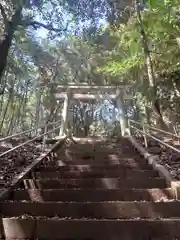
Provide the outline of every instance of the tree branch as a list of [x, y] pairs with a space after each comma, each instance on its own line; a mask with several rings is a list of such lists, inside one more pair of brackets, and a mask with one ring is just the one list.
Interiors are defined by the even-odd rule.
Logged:
[[28, 25], [33, 27], [37, 30], [38, 27], [42, 27], [50, 31], [59, 32], [66, 31], [68, 27], [69, 23], [67, 23], [66, 27], [63, 29], [59, 28], [55, 28], [51, 25], [53, 24], [47, 24], [47, 25], [43, 23], [36, 21], [31, 21], [25, 25]]

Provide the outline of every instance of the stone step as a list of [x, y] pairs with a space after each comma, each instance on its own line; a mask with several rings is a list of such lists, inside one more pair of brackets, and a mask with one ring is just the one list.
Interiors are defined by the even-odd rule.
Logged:
[[21, 200], [34, 201], [60, 201], [64, 202], [73, 201], [77, 202], [88, 201], [97, 201], [95, 202], [102, 201], [159, 201], [164, 200], [164, 201], [168, 200], [175, 198], [174, 191], [170, 188], [165, 189], [69, 189], [71, 190], [63, 189], [51, 189], [41, 190], [37, 189], [21, 190], [14, 190], [11, 194], [10, 200], [23, 201]]
[[0, 202], [0, 212], [1, 216], [6, 217], [19, 217], [24, 215], [49, 217], [56, 217], [63, 218], [65, 217], [78, 218], [112, 219], [117, 219], [150, 218], [180, 218], [180, 201], [160, 202], [132, 202], [123, 201], [119, 202], [115, 201], [115, 202], [67, 202], [6, 202]]
[[147, 178], [154, 177], [158, 177], [158, 173], [156, 171], [150, 170], [125, 170], [121, 169], [123, 170], [104, 170], [106, 171], [100, 170], [95, 170], [87, 172], [83, 171], [58, 171], [48, 172], [44, 171], [36, 172], [35, 174], [36, 178], [109, 178], [113, 177], [126, 178], [130, 177], [133, 178], [140, 178], [149, 177]]
[[6, 236], [6, 239], [41, 239], [46, 240], [69, 239], [92, 239], [97, 240], [101, 239], [106, 240], [130, 240], [153, 239], [172, 240], [179, 239], [180, 235], [180, 219], [160, 219], [156, 220], [151, 219], [147, 219], [117, 220], [109, 220], [105, 219], [103, 220], [81, 219], [77, 220], [69, 219], [70, 220], [62, 219], [30, 219], [8, 218], [3, 218], [0, 227], [0, 238], [4, 239]]
[[137, 161], [133, 159], [126, 159], [128, 160], [122, 159], [107, 160], [105, 159], [90, 160], [78, 159], [69, 160], [61, 159], [63, 160], [58, 160], [52, 161], [47, 164], [50, 166], [57, 166], [68, 165], [66, 166], [73, 165], [88, 165], [96, 167], [97, 166], [101, 165], [108, 166], [117, 165], [127, 167], [134, 167], [142, 169], [142, 168], [145, 169], [149, 168], [149, 166], [147, 160], [143, 159], [144, 160]]
[[140, 162], [145, 160], [146, 159], [139, 157], [141, 156], [137, 156], [132, 154], [128, 156], [126, 153], [126, 155], [118, 154], [100, 154], [94, 153], [96, 154], [91, 154], [77, 155], [73, 154], [75, 155], [67, 155], [69, 154], [65, 155], [61, 154], [60, 156], [60, 160], [65, 159], [80, 159], [85, 161], [86, 160], [90, 160], [90, 159], [102, 161], [105, 160], [126, 160], [124, 161], [130, 160], [134, 160]]
[[48, 165], [44, 164], [43, 164], [35, 169], [38, 171], [50, 172], [57, 171], [61, 171], [59, 172], [68, 171], [79, 171], [84, 172], [99, 171], [103, 171], [110, 170], [108, 171], [119, 170], [125, 170], [123, 171], [135, 170], [139, 169], [140, 170], [152, 170], [151, 166], [150, 165], [146, 165], [145, 168], [138, 168], [140, 167], [136, 165], [138, 164], [133, 164], [125, 163], [124, 165], [120, 164], [113, 164], [109, 165], [101, 164], [92, 164], [78, 165], [59, 165], [59, 166], [51, 164]]
[[149, 188], [166, 188], [166, 184], [164, 179], [162, 178], [140, 178], [136, 179], [130, 178], [124, 178], [120, 179], [116, 178], [96, 178], [74, 179], [48, 179], [42, 178], [44, 179], [24, 179], [23, 184], [24, 182], [24, 186], [20, 185], [20, 187], [30, 188], [36, 188], [41, 189], [43, 188], [48, 189], [69, 188], [102, 188], [107, 189], [126, 188], [144, 188], [142, 189]]
[[65, 240], [76, 239], [80, 240], [85, 239], [102, 240], [158, 240], [156, 239], [171, 240], [180, 239], [180, 201], [175, 201], [175, 194], [173, 190], [167, 187], [165, 179], [158, 177], [157, 172], [153, 171], [148, 162], [135, 152], [127, 139], [122, 139], [121, 143], [111, 146], [106, 144], [97, 145], [95, 150], [91, 144], [84, 146], [81, 143], [81, 150], [77, 144], [73, 143], [73, 147], [65, 146], [54, 154], [53, 159], [45, 159], [43, 163], [27, 175], [25, 177], [30, 179], [24, 179], [18, 182], [15, 187], [11, 189], [7, 195], [7, 201], [0, 202], [0, 212], [1, 216], [0, 233], [0, 239], [12, 239]]

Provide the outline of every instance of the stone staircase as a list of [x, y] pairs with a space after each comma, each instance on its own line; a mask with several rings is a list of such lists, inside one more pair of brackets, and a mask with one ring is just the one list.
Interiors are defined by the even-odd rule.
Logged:
[[17, 188], [12, 191], [7, 200], [0, 203], [0, 211], [2, 218], [2, 224], [4, 228], [1, 238], [12, 239], [38, 239], [43, 240], [66, 239], [129, 240], [155, 240], [160, 239], [167, 240], [180, 239], [180, 202], [174, 199], [175, 198], [173, 189], [167, 187], [165, 179], [158, 176], [158, 172], [154, 171], [148, 164], [147, 161], [138, 154], [127, 139], [123, 139], [116, 143], [112, 143], [90, 139], [86, 139], [76, 142], [69, 142], [61, 148], [57, 149], [55, 160], [46, 161], [37, 167], [35, 172], [18, 184]]

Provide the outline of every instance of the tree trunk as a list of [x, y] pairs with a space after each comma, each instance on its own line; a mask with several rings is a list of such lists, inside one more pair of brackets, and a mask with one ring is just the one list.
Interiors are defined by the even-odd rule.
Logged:
[[36, 114], [35, 121], [35, 125], [36, 131], [35, 129], [35, 134], [36, 136], [39, 128], [40, 122], [40, 115], [41, 101], [42, 94], [41, 93], [41, 89], [38, 89], [36, 92]]
[[14, 87], [16, 79], [15, 77], [13, 80], [12, 78], [11, 85], [11, 89], [9, 89], [9, 91], [7, 103], [3, 111], [3, 108], [1, 112], [1, 113], [0, 117], [1, 116], [0, 130], [1, 132], [6, 118], [6, 114], [7, 115], [10, 104], [12, 104], [14, 97]]
[[0, 82], [1, 84], [1, 80], [6, 66], [8, 54], [10, 46], [11, 46], [13, 33], [12, 31], [9, 31], [7, 35], [5, 37], [3, 41], [1, 42], [0, 47], [0, 51], [1, 55], [0, 58]]
[[3, 80], [1, 86], [0, 93], [1, 93], [0, 108], [0, 117], [2, 117], [3, 107], [5, 95], [5, 91], [7, 84], [8, 74], [8, 70], [10, 69], [6, 69], [6, 73], [4, 75]]
[[20, 125], [23, 130], [24, 128], [24, 119], [26, 118], [26, 114], [27, 110], [26, 112], [27, 102], [28, 90], [29, 80], [28, 83], [26, 85], [25, 91], [23, 95], [23, 98], [21, 106], [20, 113], [21, 117], [20, 115], [20, 120], [17, 124], [18, 127]]
[[151, 124], [150, 117], [150, 112], [148, 107], [146, 105], [145, 107], [145, 115], [147, 124], [151, 125], [149, 124]]
[[7, 60], [8, 55], [10, 47], [12, 43], [14, 33], [21, 20], [21, 15], [22, 9], [21, 7], [16, 10], [14, 16], [13, 14], [12, 20], [8, 22], [8, 28], [6, 33], [4, 34], [3, 39], [0, 44], [0, 78], [0, 83], [1, 85], [1, 81], [5, 68], [6, 68]]
[[6, 116], [10, 103], [10, 97], [9, 97], [5, 108], [2, 115], [1, 116], [0, 130], [1, 133], [2, 131], [5, 120]]
[[11, 115], [9, 120], [10, 120], [8, 129], [7, 130], [6, 134], [7, 136], [12, 135], [14, 127], [16, 115], [16, 110], [15, 108]]
[[155, 78], [153, 69], [152, 62], [149, 50], [148, 45], [146, 34], [143, 26], [141, 14], [140, 5], [140, 1], [138, 0], [136, 0], [136, 9], [138, 21], [140, 29], [141, 36], [142, 38], [142, 42], [144, 50], [144, 54], [146, 59], [147, 72], [148, 76], [149, 84], [150, 89], [152, 98], [152, 109], [156, 117], [157, 125], [161, 126], [159, 127], [167, 130], [168, 128], [165, 123], [163, 119], [162, 114], [160, 109], [160, 105], [159, 100], [157, 96], [157, 91], [155, 82]]

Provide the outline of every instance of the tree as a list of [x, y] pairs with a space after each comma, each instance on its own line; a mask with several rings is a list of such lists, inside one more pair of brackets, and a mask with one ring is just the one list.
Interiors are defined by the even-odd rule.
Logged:
[[[0, 5], [0, 10], [3, 20], [4, 30], [1, 37], [0, 48], [1, 55], [0, 60], [0, 79], [1, 79], [6, 66], [8, 54], [9, 50], [11, 46], [15, 31], [19, 29], [18, 28], [22, 27], [26, 28], [31, 26], [35, 29], [37, 29], [41, 27], [47, 29], [47, 30], [56, 32], [61, 33], [67, 30], [67, 26], [63, 30], [63, 25], [61, 25], [61, 28], [55, 28], [52, 23], [53, 22], [45, 24], [41, 22], [36, 21], [32, 15], [23, 16], [23, 10], [31, 10], [36, 9], [36, 11], [40, 11], [42, 7], [42, 1], [33, 0], [33, 1], [28, 0], [24, 0], [22, 1], [15, 1], [9, 2], [3, 1]], [[1, 85], [1, 80], [0, 83]]]
[[140, 29], [140, 31], [142, 39], [142, 43], [144, 51], [145, 59], [146, 59], [147, 73], [148, 78], [149, 82], [149, 87], [151, 95], [152, 103], [152, 107], [155, 114], [156, 114], [158, 123], [157, 124], [163, 129], [167, 129], [166, 125], [163, 120], [163, 118], [161, 112], [159, 100], [157, 96], [156, 82], [154, 73], [152, 61], [148, 45], [148, 42], [144, 28], [141, 15], [140, 5], [140, 1], [138, 0], [136, 0], [136, 9], [137, 17]]
[[[148, 122], [159, 120], [162, 126], [173, 118], [173, 122], [178, 123], [180, 116], [179, 112], [180, 96], [179, 90], [180, 84], [178, 80], [180, 75], [179, 66], [179, 35], [180, 25], [177, 20], [178, 0], [163, 3], [151, 0], [147, 7], [134, 8], [131, 1], [121, 2], [106, 0], [91, 1], [91, 2], [79, 0], [73, 1], [69, 0], [59, 1], [13, 1], [14, 6], [10, 0], [1, 3], [0, 23], [2, 27], [0, 34], [4, 36], [2, 44], [8, 43], [6, 38], [8, 26], [12, 33], [11, 39], [5, 53], [2, 62], [1, 91], [0, 108], [3, 121], [2, 132], [4, 133], [16, 131], [16, 129], [26, 129], [32, 126], [38, 126], [49, 121], [59, 120], [61, 116], [62, 100], [57, 104], [54, 94], [56, 86], [52, 83], [60, 84], [77, 83], [100, 84], [110, 84], [117, 85], [122, 83], [135, 85], [135, 103], [124, 102], [124, 111], [128, 117], [144, 120]], [[76, 102], [70, 111], [73, 112], [73, 118], [76, 123], [74, 131], [84, 126], [88, 129], [94, 119], [91, 111], [86, 109], [81, 102]], [[47, 30], [46, 40], [36, 36], [37, 31], [42, 28]], [[102, 107], [104, 102], [99, 101], [87, 105], [88, 109]], [[21, 12], [17, 25], [14, 17], [18, 8]], [[115, 109], [117, 105], [112, 101]]]
[[[109, 50], [109, 54], [106, 58], [106, 64], [98, 69], [103, 75], [116, 79], [120, 78], [115, 82], [120, 82], [122, 78], [127, 83], [133, 83], [135, 87], [136, 102], [141, 110], [141, 114], [146, 115], [147, 112], [147, 118], [153, 120], [154, 116], [161, 124], [161, 128], [165, 127], [163, 121], [163, 117], [170, 116], [178, 98], [173, 96], [177, 96], [178, 73], [179, 65], [178, 66], [179, 58], [178, 49], [179, 22], [177, 19], [177, 14], [179, 1], [171, 1], [171, 4], [158, 1], [150, 1], [145, 10], [140, 11], [140, 21], [138, 21], [138, 15], [134, 13], [127, 22], [121, 24], [115, 28], [109, 27], [110, 37], [114, 39], [115, 45]], [[149, 82], [149, 77], [147, 69], [147, 59], [150, 64], [149, 69], [152, 76]], [[176, 72], [177, 77], [173, 85], [171, 76], [173, 72]], [[147, 109], [142, 109], [144, 105]], [[170, 101], [169, 99], [175, 99]]]

